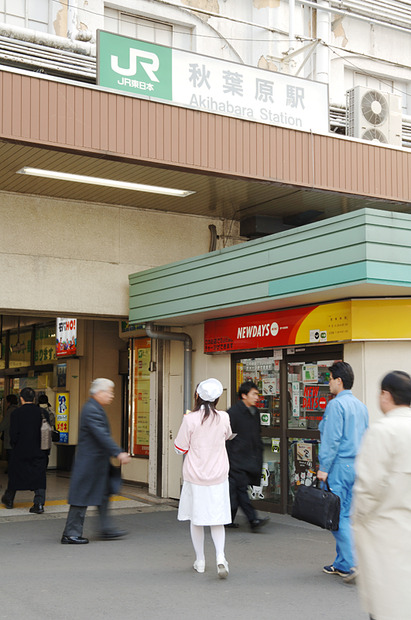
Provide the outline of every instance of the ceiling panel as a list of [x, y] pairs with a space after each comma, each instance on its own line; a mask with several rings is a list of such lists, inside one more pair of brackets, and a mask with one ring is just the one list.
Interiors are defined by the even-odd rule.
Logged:
[[[0, 191], [7, 191], [83, 201], [192, 214], [197, 215], [242, 220], [253, 215], [266, 215], [282, 218], [313, 210], [323, 212], [321, 218], [364, 207], [369, 207], [411, 212], [408, 204], [399, 204], [340, 195], [335, 193], [289, 187], [276, 183], [258, 182], [131, 163], [112, 159], [28, 146], [0, 140]], [[43, 179], [16, 174], [22, 166], [27, 166], [127, 181], [194, 191], [193, 195], [183, 198], [170, 197], [140, 192], [103, 187], [65, 181]]]

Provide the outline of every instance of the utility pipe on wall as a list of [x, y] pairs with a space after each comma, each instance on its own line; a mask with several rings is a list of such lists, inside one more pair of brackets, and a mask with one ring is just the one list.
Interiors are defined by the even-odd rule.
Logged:
[[330, 39], [330, 30], [331, 26], [330, 21], [330, 15], [328, 11], [329, 7], [329, 0], [318, 0], [317, 5], [317, 39], [318, 39], [327, 45], [321, 45], [317, 47], [316, 58], [316, 78], [317, 80], [327, 84], [329, 83], [329, 50], [328, 46]]
[[192, 376], [192, 339], [187, 333], [167, 332], [158, 332], [154, 330], [154, 325], [151, 323], [146, 323], [146, 332], [148, 336], [153, 339], [184, 341], [184, 394], [183, 409], [184, 413], [189, 410], [191, 410], [192, 392], [191, 388]]
[[295, 48], [295, 0], [289, 0], [289, 53], [293, 51]]

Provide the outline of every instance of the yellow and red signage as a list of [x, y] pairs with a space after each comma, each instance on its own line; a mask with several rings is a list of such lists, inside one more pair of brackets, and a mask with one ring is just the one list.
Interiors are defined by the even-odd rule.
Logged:
[[358, 299], [303, 307], [257, 314], [205, 321], [204, 353], [225, 352], [275, 347], [284, 347], [305, 344], [316, 344], [347, 341], [411, 339], [411, 299], [388, 299], [362, 300]]

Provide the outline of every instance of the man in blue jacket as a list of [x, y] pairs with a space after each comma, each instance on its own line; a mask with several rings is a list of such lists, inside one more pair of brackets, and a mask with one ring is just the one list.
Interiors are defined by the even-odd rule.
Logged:
[[354, 461], [359, 450], [364, 433], [368, 426], [368, 412], [366, 406], [353, 395], [351, 390], [354, 380], [354, 375], [351, 366], [345, 362], [336, 362], [329, 368], [330, 374], [329, 386], [330, 392], [336, 397], [327, 404], [323, 419], [320, 423], [319, 428], [321, 436], [321, 443], [319, 451], [319, 469], [316, 476], [320, 480], [328, 480], [331, 490], [341, 498], [339, 529], [332, 532], [336, 540], [336, 557], [332, 565], [324, 566], [323, 571], [329, 574], [334, 574], [342, 576], [346, 582], [353, 581], [356, 575], [353, 542], [353, 536], [350, 521], [350, 513], [353, 487], [355, 479]]

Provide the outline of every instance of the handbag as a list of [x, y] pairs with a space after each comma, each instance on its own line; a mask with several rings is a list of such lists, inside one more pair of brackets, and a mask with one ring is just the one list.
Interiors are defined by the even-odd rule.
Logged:
[[60, 442], [60, 432], [54, 428], [53, 428], [51, 432], [52, 442], [56, 443], [59, 442]]
[[292, 510], [291, 516], [295, 518], [312, 524], [328, 530], [335, 531], [339, 530], [340, 500], [339, 496], [332, 492], [327, 481], [324, 482], [325, 488], [320, 488], [321, 481], [317, 479], [311, 487], [300, 485], [296, 493]]
[[51, 450], [52, 440], [51, 434], [52, 432], [52, 428], [43, 413], [41, 411], [42, 421], [40, 432], [40, 446], [41, 450]]
[[108, 485], [108, 491], [110, 495], [117, 495], [120, 490], [122, 482], [121, 475], [121, 468], [118, 461], [114, 456], [110, 460], [109, 470]]

